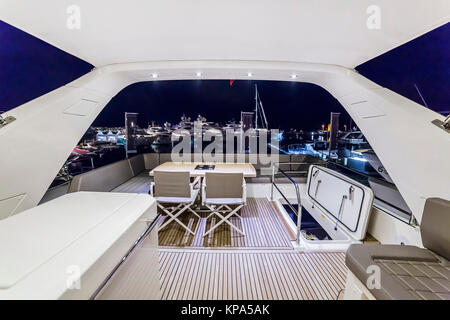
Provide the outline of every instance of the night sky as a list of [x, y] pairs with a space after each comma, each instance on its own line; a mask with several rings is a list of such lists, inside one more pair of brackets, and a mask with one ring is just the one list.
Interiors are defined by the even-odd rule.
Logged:
[[[254, 107], [254, 81], [243, 80], [235, 81], [231, 88], [228, 80], [195, 80], [191, 81], [163, 81], [136, 83], [124, 89], [109, 103], [95, 121], [93, 125], [104, 126], [123, 126], [125, 111], [140, 113], [140, 126], [146, 126], [149, 121], [177, 123], [182, 114], [195, 118], [200, 113], [209, 120], [223, 122], [233, 119], [240, 120], [240, 111], [251, 111]], [[0, 20], [0, 111], [6, 111], [62, 86], [90, 71], [93, 66], [7, 24]], [[450, 23], [372, 60], [356, 68], [361, 74], [378, 83], [423, 105], [423, 103], [414, 86], [418, 86], [430, 108], [439, 112], [450, 111], [450, 40]], [[328, 93], [322, 88], [310, 84], [287, 82], [256, 81], [271, 128], [287, 128], [315, 129], [327, 122], [331, 111], [342, 113], [341, 124], [348, 123], [349, 119], [341, 105]]]
[[104, 126], [108, 124], [123, 125], [125, 111], [139, 112], [140, 126], [147, 126], [147, 121], [152, 120], [162, 124], [165, 120], [174, 123], [179, 122], [183, 113], [195, 120], [199, 113], [210, 121], [224, 123], [229, 120], [240, 121], [240, 111], [253, 111], [255, 106], [255, 93], [254, 84], [257, 83], [259, 92], [270, 128], [285, 128], [317, 129], [323, 123], [328, 123], [331, 111], [342, 112], [342, 121], [349, 122], [349, 117], [338, 101], [325, 90], [318, 86], [305, 83], [269, 81], [259, 81], [239, 80], [230, 85], [228, 80], [187, 80], [185, 81], [160, 81], [136, 83], [126, 88], [116, 96], [102, 112], [93, 125]]

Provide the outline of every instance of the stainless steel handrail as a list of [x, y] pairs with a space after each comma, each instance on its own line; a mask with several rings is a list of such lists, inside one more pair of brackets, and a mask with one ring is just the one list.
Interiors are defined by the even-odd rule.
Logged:
[[[312, 164], [317, 165], [323, 165], [321, 164], [319, 162], [319, 164], [307, 162], [273, 162], [273, 166], [271, 167], [274, 167], [274, 165], [312, 165]], [[306, 173], [309, 171], [307, 170], [283, 170], [285, 174], [286, 173]], [[277, 169], [281, 171], [283, 169], [281, 169], [279, 168]], [[322, 164], [324, 165], [326, 164]]]
[[[287, 203], [289, 207], [297, 217], [297, 235], [296, 240], [298, 244], [300, 240], [301, 222], [301, 198], [298, 184], [283, 170], [279, 168], [280, 164], [290, 165], [295, 164], [310, 164], [312, 163], [298, 162], [274, 162], [272, 166], [271, 193], [271, 199], [273, 202], [274, 188], [275, 187]], [[280, 189], [275, 182], [275, 166], [278, 165], [278, 169], [277, 171], [284, 175], [294, 186], [295, 188], [297, 199], [297, 209], [292, 205]]]

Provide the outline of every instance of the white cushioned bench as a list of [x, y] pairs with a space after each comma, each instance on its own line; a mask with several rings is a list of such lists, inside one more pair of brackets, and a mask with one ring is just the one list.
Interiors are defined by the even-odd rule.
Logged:
[[[68, 194], [4, 220], [0, 221], [0, 253], [2, 262], [0, 264], [0, 299], [88, 299], [94, 293], [140, 236], [144, 233], [148, 226], [156, 218], [156, 202], [150, 195], [142, 194], [84, 192]], [[80, 289], [70, 289], [70, 279], [80, 274]]]

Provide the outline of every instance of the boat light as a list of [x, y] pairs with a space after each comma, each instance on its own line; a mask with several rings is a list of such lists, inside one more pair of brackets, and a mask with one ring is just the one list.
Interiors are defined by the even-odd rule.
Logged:
[[151, 74], [152, 78], [157, 78], [158, 76], [158, 74], [157, 73], [153, 73]]
[[247, 75], [248, 77], [252, 77], [253, 76], [252, 72], [248, 72]]
[[202, 73], [200, 72], [196, 72], [196, 76], [199, 77], [203, 76], [202, 75]]
[[290, 78], [293, 79], [295, 79], [299, 76], [296, 74], [291, 74]]

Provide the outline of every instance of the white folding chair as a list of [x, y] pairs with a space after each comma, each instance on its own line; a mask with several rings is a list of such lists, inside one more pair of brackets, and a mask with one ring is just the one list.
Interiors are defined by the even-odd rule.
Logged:
[[[202, 204], [208, 208], [211, 212], [207, 219], [216, 214], [221, 220], [203, 234], [205, 236], [212, 232], [224, 222], [241, 234], [245, 235], [244, 231], [240, 229], [230, 221], [230, 218], [235, 215], [242, 220], [242, 217], [237, 213], [246, 203], [246, 186], [243, 173], [222, 173], [206, 172], [202, 187]], [[237, 206], [233, 209], [229, 206]]]
[[191, 184], [190, 177], [190, 172], [159, 171], [154, 171], [154, 182], [151, 183], [150, 194], [156, 198], [158, 207], [162, 209], [167, 214], [168, 218], [159, 228], [159, 230], [164, 228], [174, 220], [194, 236], [195, 232], [178, 219], [181, 214], [187, 210], [194, 214], [200, 220], [200, 216], [190, 207], [194, 204], [200, 189], [200, 179], [198, 176]]

